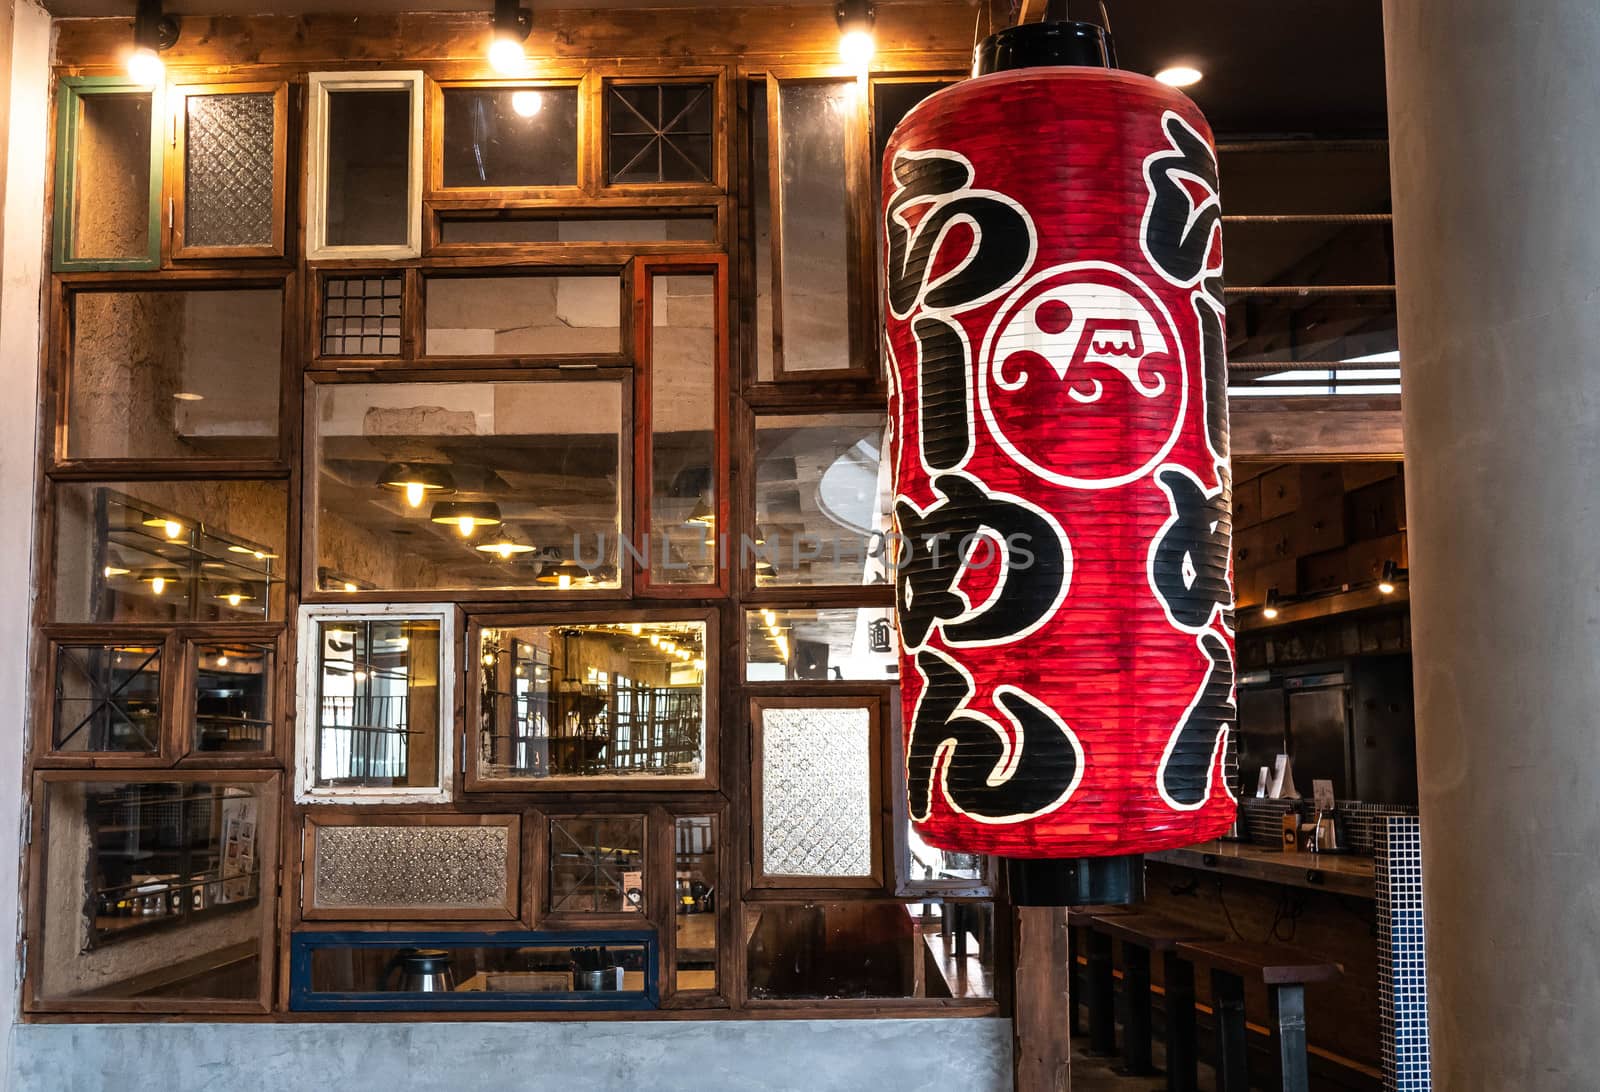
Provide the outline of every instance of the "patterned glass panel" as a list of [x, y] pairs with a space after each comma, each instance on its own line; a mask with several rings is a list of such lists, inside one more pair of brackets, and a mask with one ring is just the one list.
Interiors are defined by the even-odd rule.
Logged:
[[184, 195], [185, 243], [193, 247], [271, 246], [273, 242], [275, 99], [273, 92], [191, 95], [187, 100], [186, 154]]
[[313, 896], [315, 909], [358, 908], [461, 908], [500, 910], [508, 905], [508, 862], [512, 848], [510, 827], [498, 825], [426, 826], [321, 826], [316, 831], [316, 872]]
[[762, 873], [771, 876], [859, 877], [872, 875], [871, 732], [868, 708], [769, 708], [762, 712]]
[[608, 178], [611, 183], [704, 182], [712, 180], [714, 104], [713, 86], [709, 82], [694, 84], [631, 85], [611, 87], [607, 104]]

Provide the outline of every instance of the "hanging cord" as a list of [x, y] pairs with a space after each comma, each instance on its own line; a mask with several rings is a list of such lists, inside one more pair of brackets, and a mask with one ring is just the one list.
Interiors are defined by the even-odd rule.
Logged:
[[1098, 4], [1100, 13], [1102, 26], [1108, 36], [1112, 34], [1109, 14], [1106, 5], [1105, 0], [1099, 0]]

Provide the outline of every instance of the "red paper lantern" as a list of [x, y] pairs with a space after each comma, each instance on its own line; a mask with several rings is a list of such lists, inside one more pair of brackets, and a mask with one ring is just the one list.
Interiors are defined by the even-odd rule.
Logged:
[[1128, 856], [1220, 836], [1236, 817], [1228, 771], [1234, 703], [1229, 478], [1218, 177], [1210, 128], [1189, 98], [1144, 76], [1104, 68], [1052, 66], [985, 74], [941, 91], [913, 109], [891, 137], [883, 164], [887, 332], [898, 547], [897, 596], [910, 815], [922, 839], [938, 847], [1021, 859]]

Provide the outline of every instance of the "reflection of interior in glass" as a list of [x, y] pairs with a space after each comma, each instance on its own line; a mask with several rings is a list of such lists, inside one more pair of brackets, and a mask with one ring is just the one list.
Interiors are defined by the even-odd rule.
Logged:
[[565, 243], [607, 243], [634, 244], [674, 242], [710, 242], [715, 239], [716, 219], [712, 211], [692, 209], [680, 214], [668, 209], [653, 209], [646, 215], [630, 216], [620, 213], [597, 215], [575, 211], [547, 212], [514, 209], [489, 211], [438, 211], [440, 242], [446, 245], [507, 245]]
[[914, 883], [962, 883], [968, 886], [982, 884], [985, 880], [983, 857], [978, 854], [953, 852], [928, 845], [920, 837], [915, 827], [907, 821], [904, 826], [908, 851], [907, 879]]
[[151, 190], [152, 95], [147, 91], [120, 93], [99, 93], [78, 96], [72, 168], [73, 178], [70, 232], [74, 259], [110, 259], [143, 258], [149, 255], [153, 196]]
[[242, 621], [282, 617], [285, 499], [281, 482], [173, 482], [58, 486], [55, 533], [57, 542], [54, 613], [59, 621], [130, 622]]
[[272, 646], [242, 642], [198, 643], [192, 648], [195, 696], [192, 750], [211, 753], [258, 752], [267, 749], [272, 715], [273, 655]]
[[716, 310], [715, 279], [709, 275], [654, 276], [652, 280], [651, 383], [651, 459], [652, 481], [649, 553], [652, 584], [702, 584], [716, 581], [721, 529], [717, 522], [718, 498], [715, 472]]
[[310, 992], [345, 994], [425, 994], [442, 1008], [450, 1007], [449, 995], [481, 998], [485, 993], [504, 995], [509, 1002], [519, 995], [626, 993], [640, 994], [646, 989], [647, 948], [637, 943], [459, 945], [439, 946], [436, 940], [423, 948], [400, 940], [387, 944], [319, 944], [309, 952]]
[[72, 343], [67, 408], [67, 458], [273, 457], [277, 456], [281, 394], [282, 291], [275, 289], [232, 289], [207, 291], [79, 292], [72, 297]]
[[778, 315], [781, 321], [782, 368], [787, 373], [837, 370], [851, 367], [851, 294], [842, 290], [841, 273], [850, 267], [851, 250], [846, 139], [857, 105], [855, 80], [780, 83], [778, 98], [778, 218], [780, 234]]
[[265, 815], [258, 786], [173, 782], [51, 782], [47, 786], [45, 929], [40, 988], [41, 996], [119, 998], [142, 997], [254, 998], [258, 992], [261, 873]]
[[578, 92], [576, 88], [477, 87], [473, 88], [446, 88], [443, 92], [443, 186], [448, 187], [548, 187], [577, 185]]
[[409, 201], [412, 93], [406, 89], [328, 89], [326, 115], [325, 243], [329, 246], [405, 245], [408, 241], [411, 206]]
[[549, 910], [553, 913], [644, 913], [644, 819], [636, 815], [606, 818], [551, 819], [549, 843]]
[[483, 776], [515, 778], [578, 777], [697, 777], [703, 775], [705, 746], [706, 626], [700, 622], [644, 622], [484, 629], [480, 642], [482, 693], [479, 736], [479, 759]]
[[429, 277], [425, 284], [426, 355], [432, 356], [492, 356], [537, 357], [615, 354], [621, 350], [621, 282], [615, 275], [535, 275], [483, 277]]
[[774, 682], [790, 680], [881, 680], [897, 678], [898, 665], [892, 607], [852, 608], [759, 608], [746, 611], [746, 680], [754, 682]]
[[872, 876], [875, 817], [873, 812], [874, 744], [870, 710], [864, 706], [827, 706], [811, 708], [779, 706], [760, 709], [761, 817], [761, 873], [769, 877], [861, 877]]
[[320, 619], [316, 620], [317, 692], [315, 696], [316, 736], [316, 785], [347, 787], [431, 787], [439, 785], [440, 679], [441, 660], [440, 625], [436, 619]]
[[680, 816], [675, 819], [675, 887], [676, 987], [679, 992], [716, 989], [717, 925], [717, 823], [712, 816]]
[[885, 422], [881, 415], [862, 413], [757, 417], [755, 437], [757, 523], [750, 541], [738, 544], [742, 563], [753, 568], [757, 585], [856, 585], [888, 582], [888, 563], [883, 536], [890, 528], [890, 493], [887, 462], [881, 458]]
[[118, 645], [57, 645], [52, 748], [64, 752], [132, 752], [154, 754], [159, 750], [161, 715], [161, 647], [157, 644], [134, 643]]
[[993, 996], [994, 948], [992, 903], [855, 901], [835, 903], [781, 904], [746, 908], [748, 988], [753, 999], [936, 998], [985, 998]]
[[318, 388], [316, 422], [316, 535], [322, 590], [523, 588], [555, 591], [618, 587], [622, 386], [614, 381], [551, 381], [458, 383], [325, 384]]

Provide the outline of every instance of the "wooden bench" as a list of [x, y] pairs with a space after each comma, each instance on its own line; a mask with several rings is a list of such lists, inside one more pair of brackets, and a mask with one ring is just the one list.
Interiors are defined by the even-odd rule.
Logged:
[[1282, 1092], [1308, 1092], [1309, 1082], [1304, 988], [1307, 984], [1330, 981], [1343, 974], [1342, 965], [1293, 947], [1239, 942], [1180, 942], [1176, 950], [1194, 963], [1209, 965], [1217, 1040], [1216, 1085], [1218, 1092], [1250, 1092], [1245, 1008], [1245, 981], [1262, 982], [1268, 988], [1272, 1034], [1278, 1045]]
[[[1080, 1033], [1078, 1018], [1078, 998], [1082, 996], [1088, 1010], [1090, 1051], [1108, 1057], [1115, 1052], [1114, 982], [1111, 939], [1096, 928], [1096, 916], [1111, 916], [1132, 912], [1126, 907], [1098, 905], [1072, 908], [1068, 911], [1069, 975], [1069, 1035], [1076, 1036]], [[1086, 964], [1083, 986], [1080, 992], [1076, 970], [1080, 930], [1085, 934], [1083, 946]]]
[[1123, 913], [1095, 917], [1095, 928], [1121, 943], [1123, 955], [1124, 1038], [1123, 1055], [1125, 1071], [1130, 1075], [1149, 1076], [1158, 1073], [1152, 1062], [1151, 954], [1160, 951], [1163, 959], [1166, 1029], [1166, 1086], [1169, 1092], [1195, 1092], [1197, 1076], [1194, 967], [1177, 949], [1182, 942], [1221, 941], [1219, 936], [1205, 928], [1149, 913]]

